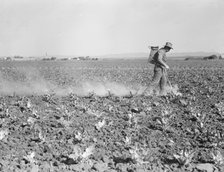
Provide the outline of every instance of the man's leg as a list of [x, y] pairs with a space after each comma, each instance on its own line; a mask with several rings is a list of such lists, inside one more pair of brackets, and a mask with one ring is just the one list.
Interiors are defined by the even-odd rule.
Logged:
[[165, 95], [166, 94], [166, 90], [167, 78], [167, 74], [165, 69], [163, 69], [161, 78], [159, 83], [160, 87], [160, 95]]
[[153, 93], [154, 88], [158, 85], [161, 79], [162, 75], [162, 68], [158, 67], [155, 67], [154, 70], [154, 74], [151, 82], [148, 87], [144, 92], [144, 93], [149, 94], [149, 95]]

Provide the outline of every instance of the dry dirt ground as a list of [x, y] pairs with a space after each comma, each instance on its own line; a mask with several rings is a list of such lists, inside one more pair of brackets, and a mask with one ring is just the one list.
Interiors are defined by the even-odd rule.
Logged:
[[[152, 76], [152, 68], [143, 61], [126, 61], [109, 61], [85, 62], [2, 62], [0, 66], [1, 75], [0, 88], [0, 171], [33, 172], [41, 171], [46, 172], [62, 171], [107, 172], [169, 172], [174, 171], [179, 172], [224, 171], [224, 71], [223, 67], [224, 61], [169, 61], [170, 68], [169, 77], [172, 84], [178, 84], [180, 95], [170, 94], [166, 96], [155, 96], [133, 95], [128, 91], [137, 89], [141, 86], [147, 86]], [[99, 83], [87, 85], [94, 88], [79, 89], [80, 84], [87, 81]], [[99, 90], [98, 88], [114, 90], [106, 94], [102, 93], [96, 94], [93, 90]], [[115, 88], [110, 89], [110, 82]], [[121, 90], [125, 92], [123, 95]]]

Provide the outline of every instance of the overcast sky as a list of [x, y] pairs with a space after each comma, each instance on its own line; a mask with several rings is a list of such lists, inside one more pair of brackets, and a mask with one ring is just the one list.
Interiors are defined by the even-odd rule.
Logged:
[[224, 0], [0, 0], [0, 56], [11, 55], [35, 56], [43, 55], [47, 52], [50, 55], [99, 55], [115, 53], [144, 52], [148, 52], [147, 45], [156, 45], [163, 46], [167, 40], [173, 43], [174, 52], [187, 52], [202, 51], [209, 52], [213, 51], [220, 52], [224, 52]]

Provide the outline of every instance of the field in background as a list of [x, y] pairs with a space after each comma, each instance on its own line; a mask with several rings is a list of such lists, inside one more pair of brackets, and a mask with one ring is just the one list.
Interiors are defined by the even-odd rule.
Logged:
[[170, 94], [164, 97], [150, 96], [133, 96], [130, 92], [134, 92], [149, 84], [153, 73], [153, 66], [147, 64], [145, 60], [100, 60], [98, 61], [1, 61], [0, 66], [0, 149], [0, 171], [70, 171], [122, 171], [192, 171], [213, 170], [223, 171], [224, 159], [224, 77], [224, 60], [204, 61], [168, 61], [170, 68], [168, 75], [172, 85], [177, 84], [182, 96]]
[[[122, 89], [126, 94], [132, 91], [134, 92], [142, 86], [147, 86], [149, 83], [152, 76], [152, 70], [153, 66], [147, 64], [146, 60], [112, 60], [90, 61], [8, 61], [2, 61], [0, 64], [0, 77], [1, 81], [0, 86], [1, 90], [0, 91], [1, 94], [42, 94], [53, 93], [63, 95], [71, 93], [81, 95], [85, 95], [92, 91], [98, 92], [97, 87], [104, 87], [107, 89], [112, 89], [117, 86]], [[170, 75], [169, 77], [171, 81], [174, 76], [176, 71], [183, 70], [199, 69], [200, 70], [209, 70], [222, 68], [224, 62], [219, 60], [215, 61], [184, 61], [175, 60], [167, 62], [171, 65]], [[179, 80], [173, 80], [174, 83], [178, 84]], [[115, 95], [117, 90], [115, 88], [114, 92]], [[110, 84], [113, 88], [108, 88]]]

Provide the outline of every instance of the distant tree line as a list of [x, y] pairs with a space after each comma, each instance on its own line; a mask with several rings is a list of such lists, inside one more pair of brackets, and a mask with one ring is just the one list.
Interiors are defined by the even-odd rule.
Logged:
[[211, 56], [201, 57], [188, 57], [184, 59], [186, 60], [219, 60], [223, 59], [221, 55], [209, 55]]
[[[71, 60], [93, 60], [98, 60], [98, 58], [92, 58], [88, 56], [79, 56], [81, 57], [77, 57], [71, 58]], [[52, 57], [50, 58], [44, 58], [41, 60], [48, 61], [53, 61], [58, 59], [56, 57]], [[57, 60], [60, 60], [65, 61], [70, 60], [69, 58], [60, 58]]]
[[52, 57], [50, 58], [44, 58], [41, 60], [46, 61], [52, 61], [58, 59], [56, 57]]
[[[65, 58], [59, 58], [52, 56], [54, 57], [45, 57], [40, 60], [47, 61], [51, 61], [60, 60], [64, 61], [71, 60], [98, 60], [98, 58], [92, 58], [89, 56], [83, 56], [71, 58], [63, 57]], [[13, 60], [21, 60], [25, 58], [23, 56], [19, 56], [17, 55], [15, 56], [10, 57], [10, 56], [2, 58], [2, 60], [12, 61]], [[29, 57], [30, 59], [32, 58], [30, 57]], [[36, 57], [31, 57], [34, 58]], [[37, 59], [38, 61], [38, 58]]]
[[71, 58], [74, 60], [98, 60], [98, 58], [92, 58], [88, 56], [84, 57], [85, 56], [82, 56], [78, 57]]

